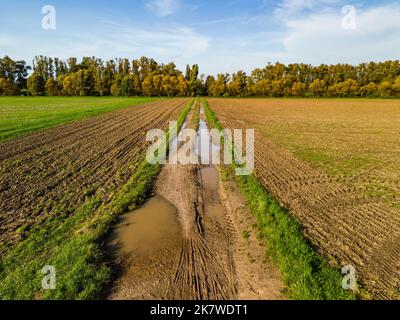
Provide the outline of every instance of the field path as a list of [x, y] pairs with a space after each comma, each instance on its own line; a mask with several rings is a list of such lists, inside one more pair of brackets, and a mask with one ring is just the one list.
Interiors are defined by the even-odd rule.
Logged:
[[[154, 193], [164, 198], [176, 208], [181, 234], [178, 247], [164, 249], [160, 256], [150, 259], [154, 262], [144, 269], [134, 266], [142, 260], [137, 257], [123, 266], [124, 270], [111, 290], [110, 299], [142, 299], [205, 300], [250, 299], [281, 299], [282, 284], [276, 267], [270, 262], [264, 263], [265, 252], [255, 236], [248, 240], [241, 237], [240, 229], [255, 224], [242, 199], [231, 185], [221, 183], [218, 172], [215, 167], [198, 165], [167, 164], [163, 168], [156, 182]], [[188, 114], [186, 128], [198, 129], [198, 106]]]

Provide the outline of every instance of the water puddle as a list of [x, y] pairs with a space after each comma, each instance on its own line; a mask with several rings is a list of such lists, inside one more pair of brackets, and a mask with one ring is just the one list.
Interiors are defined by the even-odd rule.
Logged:
[[198, 144], [196, 152], [199, 157], [201, 164], [206, 165], [213, 163], [215, 164], [219, 164], [219, 160], [220, 150], [221, 149], [219, 144], [215, 143], [212, 138], [206, 122], [204, 109], [203, 105], [200, 109], [200, 114], [199, 127], [197, 135], [198, 140]]
[[207, 166], [201, 168], [200, 172], [201, 176], [203, 191], [204, 210], [205, 216], [209, 217], [213, 221], [217, 223], [221, 226], [225, 226], [225, 208], [222, 204], [219, 195], [219, 188], [220, 178], [218, 170], [213, 166]]
[[118, 222], [114, 227], [106, 242], [106, 248], [108, 253], [112, 256], [113, 260], [130, 259], [151, 259], [152, 256], [156, 256], [165, 249], [169, 249], [180, 246], [181, 236], [181, 231], [176, 208], [163, 198], [159, 196], [155, 196], [147, 201], [144, 206], [130, 213], [128, 213], [120, 217]]
[[[144, 206], [124, 215], [120, 216], [105, 243], [106, 252], [110, 260], [119, 265], [122, 273], [116, 284], [113, 297], [120, 298], [125, 296], [136, 297], [153, 298], [158, 299], [163, 298], [162, 293], [168, 288], [170, 279], [174, 276], [173, 272], [184, 243], [182, 228], [176, 207], [162, 197], [157, 195], [149, 199]], [[216, 228], [212, 230], [224, 230], [225, 222], [225, 209], [220, 201], [219, 192], [219, 185], [220, 179], [218, 170], [207, 162], [200, 167], [200, 175], [203, 198], [205, 224]], [[212, 144], [205, 117], [203, 107], [201, 112], [198, 134], [200, 144], [202, 140], [208, 151], [200, 152], [199, 158], [207, 157], [210, 162], [210, 156], [215, 152], [219, 152], [219, 146]], [[179, 146], [178, 138], [182, 138], [182, 131], [189, 125], [186, 120], [181, 130], [173, 142]]]
[[219, 173], [213, 164], [218, 164], [219, 157], [221, 148], [220, 145], [214, 143], [207, 125], [203, 106], [200, 107], [200, 117], [198, 133], [198, 137], [199, 145], [198, 149], [200, 153], [199, 157], [203, 165], [200, 172], [203, 190], [205, 215], [216, 223], [221, 226], [225, 226], [225, 209], [221, 202], [219, 195], [219, 188], [220, 178]]

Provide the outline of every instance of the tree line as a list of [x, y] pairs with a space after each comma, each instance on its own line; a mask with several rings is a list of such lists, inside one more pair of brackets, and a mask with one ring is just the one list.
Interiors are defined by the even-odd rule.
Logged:
[[232, 74], [219, 74], [215, 76], [199, 75], [199, 65], [187, 66], [184, 74], [173, 63], [159, 64], [153, 59], [143, 57], [134, 60], [124, 59], [113, 59], [106, 61], [93, 57], [84, 57], [80, 62], [76, 57], [65, 60], [43, 56], [36, 56], [30, 67], [25, 61], [15, 61], [7, 56], [0, 59], [0, 95], [67, 96], [163, 96], [174, 97], [197, 96], [234, 97], [400, 97], [400, 61], [394, 61], [362, 63], [356, 66], [347, 64], [325, 65], [295, 64], [269, 63], [263, 68], [257, 68], [249, 74], [239, 71]]

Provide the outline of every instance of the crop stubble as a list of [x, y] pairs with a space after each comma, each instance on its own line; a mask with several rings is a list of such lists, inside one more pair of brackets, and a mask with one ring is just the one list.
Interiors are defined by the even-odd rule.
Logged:
[[[262, 131], [262, 126], [268, 126], [268, 116], [269, 106], [273, 109], [276, 102], [269, 100], [241, 100], [211, 99], [210, 104], [224, 128], [256, 128], [255, 155], [255, 174], [267, 189], [286, 206], [303, 227], [306, 236], [326, 258], [339, 262], [340, 266], [353, 265], [369, 291], [375, 298], [396, 298], [400, 289], [400, 215], [398, 209], [389, 205], [378, 197], [367, 197], [357, 188], [325, 174], [293, 156], [293, 154], [274, 144]], [[282, 107], [287, 108], [286, 112], [295, 107], [296, 102], [288, 100]], [[290, 123], [286, 122], [287, 130], [290, 130]], [[306, 107], [303, 112], [307, 112]]]

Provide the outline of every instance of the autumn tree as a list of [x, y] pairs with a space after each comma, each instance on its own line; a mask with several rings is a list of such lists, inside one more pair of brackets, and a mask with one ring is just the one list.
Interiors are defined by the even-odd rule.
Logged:
[[370, 84], [365, 85], [360, 88], [360, 96], [365, 97], [376, 97], [378, 94], [378, 86], [373, 82], [368, 83]]
[[23, 61], [15, 61], [6, 55], [0, 61], [1, 94], [13, 95], [28, 92], [33, 95], [60, 95], [105, 96], [109, 95], [126, 96], [144, 95], [149, 96], [200, 96], [204, 95], [242, 97], [248, 96], [271, 97], [285, 97], [289, 96], [302, 97], [378, 97], [400, 97], [400, 64], [398, 60], [392, 61], [363, 63], [355, 66], [347, 64], [326, 65], [292, 64], [286, 65], [279, 62], [255, 69], [249, 74], [239, 71], [229, 74], [220, 74], [216, 77], [201, 74], [198, 64], [187, 65], [184, 74], [178, 69], [174, 63], [160, 64], [153, 59], [142, 57], [138, 59], [113, 59], [105, 61], [95, 57], [83, 57], [80, 61], [74, 56], [66, 60], [43, 56], [36, 56], [31, 63], [33, 71], [28, 78], [31, 68]]
[[6, 79], [2, 78], [0, 78], [0, 96], [7, 96], [14, 95], [15, 93], [15, 89], [13, 85]]
[[379, 92], [381, 97], [390, 97], [392, 94], [393, 87], [391, 83], [388, 81], [383, 81], [379, 86]]
[[306, 91], [306, 85], [302, 82], [294, 82], [291, 89], [292, 95], [293, 95], [297, 97], [303, 97]]
[[233, 74], [232, 76], [232, 80], [227, 84], [227, 90], [230, 96], [245, 96], [246, 94], [246, 90], [247, 78], [246, 74], [242, 71], [238, 71], [238, 72]]
[[60, 94], [57, 81], [51, 78], [50, 78], [46, 81], [45, 88], [46, 95], [51, 96], [56, 96]]
[[224, 96], [229, 94], [227, 90], [227, 84], [229, 81], [229, 74], [218, 74], [217, 78], [212, 84], [210, 90], [211, 95], [214, 96]]
[[75, 74], [73, 73], [71, 74], [66, 76], [63, 80], [63, 94], [67, 95], [68, 96], [73, 96], [78, 95], [75, 84]]
[[313, 96], [314, 97], [321, 97], [325, 94], [327, 87], [326, 83], [324, 80], [316, 79], [310, 84], [309, 88], [310, 92]]

